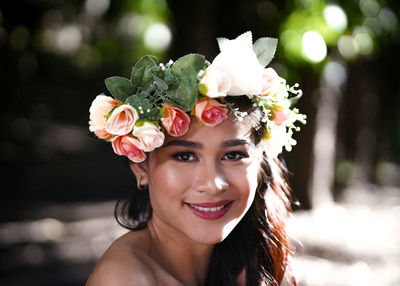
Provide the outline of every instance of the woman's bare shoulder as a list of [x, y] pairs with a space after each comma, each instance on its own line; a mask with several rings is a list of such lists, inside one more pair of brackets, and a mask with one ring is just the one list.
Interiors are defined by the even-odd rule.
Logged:
[[152, 286], [158, 284], [152, 268], [149, 262], [149, 257], [148, 253], [150, 248], [147, 230], [140, 230], [142, 231], [129, 232], [122, 236], [113, 243], [105, 253], [98, 263], [87, 281], [86, 286], [112, 286], [116, 285], [121, 286], [147, 285]]

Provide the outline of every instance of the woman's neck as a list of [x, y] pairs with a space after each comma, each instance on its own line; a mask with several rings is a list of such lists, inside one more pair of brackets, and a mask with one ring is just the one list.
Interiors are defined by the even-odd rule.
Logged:
[[151, 245], [150, 254], [157, 263], [175, 278], [180, 281], [185, 285], [203, 285], [205, 281], [212, 252], [214, 245], [202, 244], [192, 240], [171, 226], [164, 223], [154, 215], [147, 225], [150, 233]]

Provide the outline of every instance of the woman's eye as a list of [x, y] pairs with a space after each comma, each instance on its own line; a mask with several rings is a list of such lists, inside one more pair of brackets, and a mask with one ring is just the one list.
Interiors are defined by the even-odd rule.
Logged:
[[179, 161], [188, 162], [197, 160], [197, 159], [194, 153], [190, 152], [179, 152], [181, 153], [177, 153], [172, 156], [175, 159]]
[[224, 155], [223, 160], [238, 161], [245, 158], [248, 158], [248, 155], [242, 152], [235, 151], [233, 152], [229, 152]]

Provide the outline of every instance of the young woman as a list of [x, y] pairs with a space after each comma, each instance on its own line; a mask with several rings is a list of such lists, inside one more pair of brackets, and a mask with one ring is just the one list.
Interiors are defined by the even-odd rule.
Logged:
[[[284, 147], [294, 143], [291, 137], [294, 121], [304, 121], [304, 116], [290, 108], [292, 101], [288, 92], [298, 92], [290, 87], [270, 68], [264, 69], [273, 56], [276, 42], [269, 38], [263, 38], [252, 45], [251, 34], [247, 32], [234, 40], [219, 39], [221, 52], [208, 67], [202, 56], [189, 54], [175, 62], [157, 66], [150, 57], [143, 58], [134, 66], [130, 80], [114, 77], [106, 80], [106, 85], [115, 98], [99, 95], [90, 108], [90, 129], [97, 137], [111, 142], [115, 152], [130, 159], [130, 166], [137, 180], [138, 188], [129, 194], [129, 198], [118, 202], [115, 211], [117, 222], [131, 230], [113, 243], [98, 263], [86, 285], [281, 285], [284, 275], [287, 284], [296, 285], [289, 269], [290, 243], [285, 231], [285, 218], [290, 209], [291, 200], [284, 169], [277, 156]], [[254, 50], [263, 52], [263, 56], [257, 56]]]

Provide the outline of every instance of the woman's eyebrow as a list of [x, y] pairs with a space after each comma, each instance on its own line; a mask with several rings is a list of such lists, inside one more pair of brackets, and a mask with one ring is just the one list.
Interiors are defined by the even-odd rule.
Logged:
[[201, 144], [197, 142], [184, 140], [173, 140], [168, 142], [162, 147], [164, 148], [168, 146], [181, 146], [188, 147], [199, 148], [199, 149], [203, 148]]
[[221, 143], [221, 147], [232, 147], [242, 145], [249, 145], [251, 147], [255, 145], [250, 141], [247, 139], [231, 139], [233, 140], [228, 140]]

